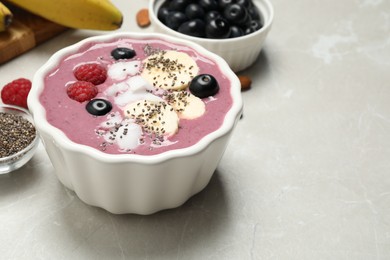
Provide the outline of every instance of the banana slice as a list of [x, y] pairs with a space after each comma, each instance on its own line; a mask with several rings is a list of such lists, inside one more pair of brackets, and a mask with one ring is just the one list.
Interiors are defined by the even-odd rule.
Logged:
[[140, 124], [143, 128], [145, 132], [154, 134], [157, 136], [171, 136], [177, 133], [178, 130], [179, 120], [178, 116], [174, 108], [163, 101], [140, 100], [130, 104], [125, 107], [124, 112], [125, 116], [128, 118], [134, 119], [136, 123]]
[[203, 101], [189, 92], [185, 91], [175, 91], [167, 93], [163, 96], [167, 103], [173, 107], [176, 111], [181, 119], [193, 119], [197, 118], [201, 116], [205, 113], [205, 105]]
[[160, 88], [168, 90], [181, 90], [187, 88], [189, 82], [199, 73], [199, 68], [195, 61], [186, 53], [170, 50], [168, 51], [162, 51], [152, 55], [147, 58], [143, 61], [143, 69], [141, 76], [145, 78], [148, 82], [156, 88]]

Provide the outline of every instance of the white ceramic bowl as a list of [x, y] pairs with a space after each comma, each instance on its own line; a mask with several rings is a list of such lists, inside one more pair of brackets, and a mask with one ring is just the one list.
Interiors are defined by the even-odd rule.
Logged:
[[[38, 70], [34, 77], [32, 89], [29, 95], [28, 104], [33, 116], [42, 140], [60, 181], [68, 188], [75, 191], [79, 198], [86, 203], [103, 208], [112, 213], [127, 213], [150, 214], [160, 210], [177, 207], [184, 203], [190, 197], [205, 188], [217, 167], [233, 129], [241, 114], [242, 108], [242, 103], [239, 80], [223, 59], [196, 44], [179, 39], [160, 34], [117, 33], [91, 37], [57, 52]], [[45, 115], [45, 110], [39, 101], [39, 97], [44, 87], [44, 77], [66, 56], [77, 51], [79, 47], [88, 42], [104, 42], [124, 37], [129, 37], [134, 39], [157, 38], [170, 42], [187, 45], [207, 57], [215, 61], [231, 82], [231, 95], [233, 99], [233, 104], [220, 128], [201, 139], [198, 143], [190, 147], [176, 150], [172, 150], [152, 156], [146, 156], [130, 154], [108, 154], [87, 146], [75, 143], [67, 138], [63, 132], [49, 124]]]
[[162, 23], [157, 17], [157, 11], [164, 1], [165, 0], [151, 0], [149, 3], [149, 14], [153, 28], [156, 32], [163, 33], [177, 37], [197, 43], [214, 53], [225, 59], [233, 71], [238, 72], [247, 68], [255, 62], [264, 44], [264, 42], [271, 28], [274, 15], [273, 7], [269, 0], [252, 0], [259, 10], [264, 24], [261, 29], [251, 34], [240, 37], [228, 39], [209, 39], [190, 36], [183, 34], [171, 29]]
[[[9, 156], [0, 158], [0, 174], [9, 173], [16, 170], [20, 168], [28, 162], [33, 156], [39, 144], [39, 137], [37, 133], [35, 137], [30, 144], [20, 151], [16, 153]], [[0, 113], [13, 114], [17, 116], [21, 116], [23, 119], [27, 120], [34, 125], [33, 119], [30, 113], [26, 109], [16, 106], [0, 104]]]

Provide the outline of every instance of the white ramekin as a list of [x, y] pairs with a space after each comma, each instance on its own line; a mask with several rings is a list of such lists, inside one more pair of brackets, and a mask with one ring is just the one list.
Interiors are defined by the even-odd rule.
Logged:
[[[36, 126], [59, 179], [66, 187], [74, 191], [82, 201], [90, 205], [101, 207], [112, 213], [125, 213], [150, 214], [165, 209], [178, 207], [193, 195], [201, 191], [208, 183], [216, 169], [226, 147], [230, 136], [242, 112], [242, 103], [239, 80], [223, 59], [192, 42], [160, 34], [122, 33], [113, 33], [100, 36], [92, 37], [58, 51], [38, 70], [34, 77], [31, 91], [28, 98], [28, 104], [34, 118]], [[122, 154], [118, 155], [108, 154], [87, 146], [77, 144], [68, 139], [64, 133], [47, 122], [44, 109], [39, 100], [40, 95], [44, 87], [44, 77], [57, 66], [60, 60], [72, 53], [76, 52], [80, 46], [88, 42], [103, 42], [125, 37], [138, 39], [149, 38], [159, 38], [169, 42], [187, 45], [207, 57], [215, 61], [231, 82], [231, 95], [233, 99], [233, 104], [220, 128], [206, 136], [193, 146], [187, 148], [165, 152], [160, 154], [149, 156]]]
[[183, 34], [171, 29], [162, 23], [157, 17], [157, 13], [158, 9], [165, 0], [151, 0], [149, 3], [149, 14], [154, 31], [167, 34], [194, 42], [204, 47], [210, 51], [220, 56], [227, 61], [233, 71], [238, 72], [247, 68], [255, 62], [264, 44], [264, 42], [271, 28], [274, 15], [273, 5], [268, 0], [253, 0], [253, 2], [258, 8], [263, 20], [263, 27], [259, 30], [253, 33], [241, 37], [226, 39], [209, 39], [190, 36]]

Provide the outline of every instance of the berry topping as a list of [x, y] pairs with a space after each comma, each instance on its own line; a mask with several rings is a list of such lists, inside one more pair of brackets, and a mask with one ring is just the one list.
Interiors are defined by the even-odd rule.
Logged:
[[85, 81], [90, 82], [95, 85], [103, 84], [102, 83], [106, 81], [107, 76], [107, 72], [105, 68], [98, 64], [91, 63], [89, 64], [84, 64], [77, 67], [74, 71], [74, 76], [80, 81]]
[[91, 114], [96, 116], [100, 116], [105, 115], [111, 111], [112, 109], [112, 105], [108, 100], [102, 99], [93, 99], [89, 101], [86, 106], [86, 110]]
[[251, 1], [249, 0], [237, 0], [236, 3], [237, 4], [245, 8], [247, 8], [248, 11], [252, 9], [256, 9], [252, 7], [254, 6], [253, 5]]
[[1, 97], [2, 101], [6, 104], [19, 106], [21, 107], [28, 108], [27, 105], [27, 99], [29, 92], [31, 88], [31, 81], [27, 79], [23, 78], [19, 78], [7, 84], [2, 88], [1, 93]]
[[84, 81], [77, 81], [77, 82], [70, 84], [67, 88], [67, 93], [70, 98], [81, 103], [82, 102], [87, 101], [92, 99], [98, 94], [98, 90], [96, 86], [90, 82]]
[[205, 23], [200, 19], [195, 19], [190, 21], [189, 21], [182, 24], [178, 29], [179, 32], [192, 36], [199, 37], [204, 37], [205, 35], [204, 30], [205, 32]]
[[170, 13], [170, 11], [168, 7], [161, 7], [158, 11], [157, 16], [160, 21], [165, 24], [166, 22], [166, 20]]
[[254, 20], [254, 19], [250, 21], [249, 26], [251, 28], [255, 31], [256, 31], [262, 28], [263, 25], [261, 24], [260, 20]]
[[208, 22], [209, 22], [217, 18], [223, 17], [222, 16], [222, 14], [220, 12], [216, 11], [209, 11], [211, 12], [207, 12], [205, 16], [205, 21]]
[[172, 11], [168, 17], [166, 19], [166, 25], [170, 28], [174, 30], [177, 30], [181, 24], [182, 24], [188, 20], [187, 16], [183, 13], [178, 11]]
[[214, 10], [218, 10], [218, 4], [216, 0], [200, 0], [198, 1], [200, 5], [204, 8], [206, 12]]
[[200, 98], [203, 98], [215, 95], [219, 90], [219, 85], [217, 81], [214, 77], [214, 76], [207, 74], [200, 74], [193, 78], [189, 86], [189, 89], [192, 94]]
[[250, 18], [247, 11], [244, 7], [237, 4], [231, 4], [224, 9], [224, 16], [227, 20], [233, 24], [240, 25], [245, 25], [248, 21]]
[[243, 35], [244, 35], [244, 31], [240, 28], [242, 27], [235, 26], [231, 26], [230, 35], [229, 37], [232, 38], [239, 37]]
[[257, 8], [248, 8], [247, 11], [248, 9], [248, 13], [252, 19], [257, 20], [261, 20], [261, 17], [259, 12]]
[[184, 12], [184, 11], [186, 7], [186, 6], [190, 4], [191, 0], [172, 0], [169, 5], [169, 8], [174, 11], [179, 11]]
[[232, 4], [236, 3], [236, 0], [218, 0], [218, 2], [219, 8], [223, 10], [224, 9], [228, 6]]
[[207, 38], [212, 38], [219, 39], [228, 38], [230, 35], [231, 29], [228, 23], [225, 18], [219, 17], [221, 18], [217, 18], [211, 21], [206, 26], [205, 30]]
[[136, 56], [136, 52], [132, 49], [123, 47], [119, 47], [117, 48], [116, 48], [111, 51], [111, 55], [115, 60], [126, 59], [130, 59]]
[[[220, 39], [233, 38], [252, 33], [261, 29], [263, 25], [259, 10], [254, 4], [252, 0], [165, 0], [157, 11], [157, 17], [161, 22], [171, 29], [187, 35], [201, 38]], [[204, 26], [199, 25], [204, 24]]]
[[186, 16], [190, 19], [203, 18], [205, 14], [204, 9], [199, 5], [195, 3], [192, 3], [186, 7], [185, 12]]

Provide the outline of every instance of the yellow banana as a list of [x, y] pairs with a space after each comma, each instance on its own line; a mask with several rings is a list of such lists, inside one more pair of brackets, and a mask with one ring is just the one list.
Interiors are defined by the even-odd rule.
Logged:
[[120, 28], [123, 18], [122, 13], [108, 0], [6, 0], [9, 2], [19, 7], [44, 18], [51, 21], [67, 27], [79, 29], [106, 30], [114, 30]]
[[5, 31], [11, 23], [12, 21], [13, 16], [10, 10], [1, 2], [0, 3], [0, 32]]

